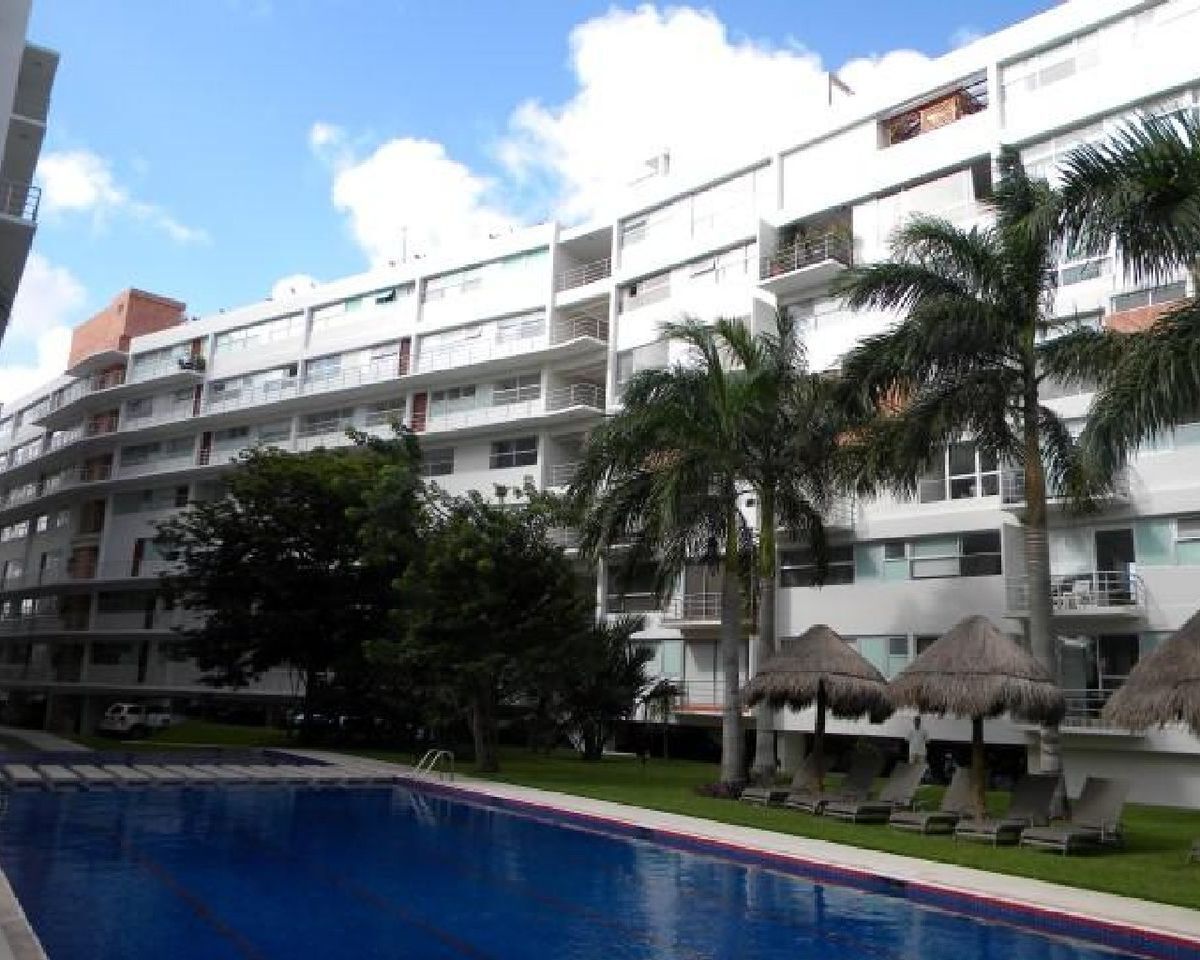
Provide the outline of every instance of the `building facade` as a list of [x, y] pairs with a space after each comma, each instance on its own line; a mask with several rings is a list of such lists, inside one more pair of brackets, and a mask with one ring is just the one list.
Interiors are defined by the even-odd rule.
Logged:
[[[544, 224], [435, 259], [413, 261], [202, 319], [185, 319], [183, 304], [131, 290], [78, 330], [69, 369], [61, 378], [3, 410], [0, 425], [0, 679], [14, 709], [33, 711], [49, 726], [85, 728], [113, 698], [188, 698], [202, 690], [172, 631], [179, 617], [156, 596], [153, 524], [190, 500], [217, 495], [220, 474], [241, 449], [260, 442], [294, 450], [343, 443], [346, 426], [382, 432], [397, 418], [420, 434], [428, 479], [450, 490], [567, 486], [588, 431], [620, 403], [622, 386], [634, 372], [679, 360], [660, 325], [681, 315], [745, 317], [762, 327], [781, 309], [803, 319], [812, 366], [830, 369], [856, 340], [886, 327], [889, 316], [846, 311], [828, 287], [849, 265], [882, 259], [893, 229], [912, 213], [936, 214], [961, 225], [984, 224], [1000, 148], [1017, 146], [1032, 171], [1052, 178], [1065, 153], [1139, 113], [1196, 110], [1200, 101], [1200, 66], [1190, 47], [1200, 28], [1200, 0], [1075, 0], [944, 56], [888, 99], [848, 96], [831, 106], [818, 134], [706, 183], [676, 186], [666, 179], [610, 220], [572, 227]], [[1071, 704], [1062, 743], [1072, 788], [1085, 774], [1135, 770], [1135, 800], [1200, 804], [1200, 741], [1174, 729], [1138, 735], [1101, 726], [1099, 708], [1140, 658], [1200, 605], [1200, 428], [1185, 425], [1141, 454], [1101, 513], [1084, 521], [1057, 510], [1051, 540], [1059, 674]], [[828, 518], [834, 536], [831, 576], [818, 590], [803, 546], [783, 546], [778, 600], [781, 637], [797, 635], [816, 621], [831, 624], [891, 677], [938, 635], [968, 613], [983, 613], [1019, 636], [1027, 619], [1021, 533], [1022, 479], [962, 438], [923, 482], [915, 499], [843, 503]], [[680, 684], [679, 723], [715, 724], [723, 683], [716, 643], [719, 584], [697, 567], [663, 604], [644, 586], [602, 574], [596, 592], [601, 613], [644, 612], [656, 671]], [[1186, 277], [1145, 289], [1131, 286], [1113, 254], [1059, 264], [1057, 314], [1126, 329], [1139, 328], [1191, 290]], [[785, 765], [797, 758], [812, 716], [783, 710], [777, 719]], [[282, 701], [296, 694], [293, 679], [283, 672], [233, 696]], [[883, 725], [834, 721], [833, 732], [899, 737], [911, 721], [899, 716]], [[1090, 396], [1063, 389], [1050, 401], [1068, 421], [1081, 426]], [[1037, 730], [996, 720], [988, 737], [1015, 745], [1035, 742]], [[932, 717], [933, 741], [965, 742], [967, 723]]]

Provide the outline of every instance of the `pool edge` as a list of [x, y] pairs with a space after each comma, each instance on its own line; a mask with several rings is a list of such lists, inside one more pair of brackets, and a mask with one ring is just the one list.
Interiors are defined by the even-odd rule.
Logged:
[[[757, 844], [751, 836], [730, 840], [684, 826], [639, 822], [638, 814], [650, 814], [704, 827], [768, 834], [782, 840], [805, 841], [809, 838], [710, 821], [700, 818], [520, 786], [473, 780], [446, 782], [404, 772], [397, 779], [426, 790], [463, 798], [484, 798], [506, 809], [598, 826], [627, 836], [668, 842], [672, 846], [685, 845], [725, 856], [754, 860], [812, 878], [862, 887], [869, 883], [885, 884], [922, 904], [987, 918], [989, 914], [1043, 933], [1064, 935], [1109, 948], [1131, 950], [1159, 960], [1195, 960], [1200, 957], [1200, 911], [1006, 874], [1000, 874], [822, 841], [812, 842], [862, 854], [915, 861], [928, 869], [968, 872], [1015, 882], [1056, 888], [1070, 896], [1110, 898], [1165, 911], [1182, 911], [1196, 916], [1194, 932], [1160, 927], [1063, 906], [1047, 906], [1027, 898], [1005, 896], [946, 881], [887, 873], [878, 867], [859, 868], [806, 854], [773, 849]], [[580, 802], [619, 808], [613, 812], [579, 809]], [[512, 791], [536, 795], [514, 797]]]
[[21, 905], [4, 871], [0, 868], [0, 958], [16, 960], [48, 960], [48, 956]]

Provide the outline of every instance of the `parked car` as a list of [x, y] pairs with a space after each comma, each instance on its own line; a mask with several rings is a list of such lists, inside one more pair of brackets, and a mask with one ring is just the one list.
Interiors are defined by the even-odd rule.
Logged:
[[169, 708], [158, 705], [147, 706], [133, 703], [114, 703], [109, 706], [100, 721], [98, 728], [102, 733], [125, 734], [136, 737], [145, 736], [154, 730], [162, 729], [170, 726], [172, 719]]

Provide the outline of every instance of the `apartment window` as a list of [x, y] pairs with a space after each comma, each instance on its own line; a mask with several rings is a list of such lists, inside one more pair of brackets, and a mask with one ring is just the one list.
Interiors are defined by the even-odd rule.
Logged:
[[441, 300], [447, 297], [468, 294], [476, 291], [482, 286], [484, 267], [480, 266], [430, 278], [425, 281], [421, 299], [423, 303]]
[[[811, 551], [805, 547], [782, 552], [780, 559], [780, 581], [782, 587], [811, 587], [817, 585], [817, 570]], [[852, 584], [854, 580], [854, 555], [853, 544], [829, 546], [827, 553], [827, 566], [824, 586]]]
[[1186, 284], [1183, 280], [1177, 282], [1125, 293], [1117, 295], [1112, 298], [1111, 305], [1112, 312], [1118, 312], [1174, 302], [1186, 296]]
[[368, 406], [365, 417], [365, 425], [369, 427], [389, 425], [394, 422], [403, 422], [405, 411], [405, 403], [403, 398], [395, 398], [376, 402]]
[[145, 418], [151, 416], [153, 413], [154, 402], [153, 398], [139, 398], [128, 402], [126, 408], [126, 415], [129, 420], [133, 420]]
[[354, 425], [354, 413], [353, 408], [344, 408], [339, 410], [327, 411], [306, 415], [302, 420], [300, 436], [308, 436], [325, 435], [343, 432]]
[[622, 313], [668, 299], [670, 295], [670, 272], [664, 272], [630, 284], [621, 289], [619, 299], [619, 309]]
[[454, 448], [437, 448], [422, 451], [421, 476], [428, 478], [451, 475], [454, 471]]
[[495, 326], [495, 338], [497, 343], [501, 343], [538, 338], [545, 334], [545, 315], [538, 313], [504, 319], [497, 322]]
[[648, 226], [648, 218], [642, 217], [624, 223], [621, 228], [620, 243], [622, 249], [641, 243], [646, 238]]
[[1110, 259], [1107, 255], [1059, 263], [1058, 280], [1060, 286], [1068, 286], [1078, 283], [1099, 278], [1107, 274], [1109, 269]]
[[116, 666], [135, 663], [136, 659], [134, 645], [129, 643], [103, 642], [95, 642], [91, 644], [89, 661], [92, 665], [101, 666]]
[[249, 440], [250, 430], [249, 426], [237, 426], [235, 427], [224, 428], [214, 432], [213, 437], [214, 443], [218, 445], [236, 443], [247, 443]]
[[186, 436], [167, 439], [161, 442], [161, 451], [164, 460], [168, 460], [191, 457], [195, 450], [195, 441], [193, 436]]
[[501, 380], [494, 384], [492, 395], [492, 406], [498, 406], [535, 400], [540, 397], [541, 389], [541, 378], [539, 372]]
[[646, 345], [618, 353], [616, 357], [616, 380], [618, 391], [636, 374], [644, 370], [665, 368], [668, 364], [669, 346], [667, 340], [660, 340]]
[[285, 443], [289, 441], [291, 436], [291, 420], [286, 420], [262, 425], [257, 428], [257, 442], [266, 445]]
[[983, 531], [974, 533], [916, 539], [909, 544], [910, 572], [911, 579], [922, 579], [952, 577], [970, 577], [999, 575], [1001, 571], [1000, 531]]
[[751, 266], [754, 261], [754, 244], [747, 244], [717, 255], [703, 258], [688, 265], [690, 279], [695, 282], [710, 282], [719, 284], [728, 280], [736, 280], [751, 275]]
[[214, 346], [217, 351], [226, 352], [240, 351], [267, 345], [303, 335], [304, 331], [304, 314], [297, 313], [257, 324], [221, 333], [216, 336]]
[[915, 655], [920, 656], [940, 638], [935, 634], [933, 635], [919, 635], [915, 636]]
[[48, 515], [40, 515], [35, 519], [34, 528], [36, 533], [44, 533], [48, 531], [50, 519]]
[[536, 465], [538, 461], [538, 443], [536, 437], [526, 437], [517, 439], [492, 442], [489, 463], [490, 469], [500, 469]]
[[431, 394], [428, 413], [429, 418], [435, 418], [472, 409], [476, 406], [476, 388], [474, 384], [436, 391]]
[[1183, 565], [1200, 565], [1200, 516], [1179, 517], [1176, 522], [1176, 562]]
[[305, 365], [305, 376], [308, 381], [315, 381], [335, 378], [341, 371], [342, 359], [341, 355], [332, 355], [307, 361]]
[[189, 357], [191, 348], [190, 343], [183, 343], [135, 355], [132, 362], [132, 380], [136, 381], [156, 375], [163, 371], [177, 369], [179, 361]]
[[918, 495], [921, 503], [939, 502], [948, 499], [964, 499], [995, 496], [999, 494], [999, 463], [996, 454], [980, 450], [972, 440], [951, 443], [918, 484]]
[[819, 330], [836, 319], [840, 311], [840, 302], [834, 298], [811, 298], [792, 303], [783, 307], [785, 314], [796, 323], [798, 328], [802, 333]]

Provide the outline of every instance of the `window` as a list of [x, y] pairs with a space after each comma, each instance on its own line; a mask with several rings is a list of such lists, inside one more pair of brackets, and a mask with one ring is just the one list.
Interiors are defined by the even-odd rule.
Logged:
[[341, 372], [342, 355], [331, 355], [307, 361], [305, 365], [305, 378], [310, 381], [330, 379], [337, 376]]
[[140, 398], [129, 401], [126, 408], [126, 414], [128, 419], [133, 420], [152, 416], [154, 403], [153, 398]]
[[427, 478], [450, 475], [454, 473], [454, 448], [436, 448], [422, 451], [421, 470], [421, 475]]
[[646, 216], [623, 223], [621, 229], [620, 242], [622, 249], [641, 243], [646, 237], [648, 225], [648, 220]]
[[285, 420], [261, 425], [257, 429], [257, 442], [264, 445], [287, 443], [291, 436], [291, 420]]
[[191, 458], [195, 451], [195, 437], [189, 436], [171, 438], [161, 442], [161, 451], [165, 460], [185, 458]]
[[403, 422], [405, 411], [405, 402], [403, 398], [394, 398], [373, 403], [368, 406], [365, 418], [365, 425], [369, 427], [389, 425], [394, 422]]
[[1111, 305], [1112, 312], [1117, 312], [1173, 302], [1186, 296], [1186, 284], [1183, 280], [1177, 282], [1117, 295], [1112, 298]]
[[619, 299], [619, 312], [624, 312], [665, 300], [670, 297], [670, 272], [664, 272], [630, 284], [621, 289]]
[[783, 310], [798, 326], [802, 333], [821, 329], [837, 319], [840, 312], [840, 302], [835, 298], [814, 298], [803, 300], [784, 306]]
[[999, 463], [995, 454], [979, 450], [973, 441], [961, 441], [950, 444], [945, 452], [938, 458], [918, 484], [918, 496], [921, 503], [939, 502], [948, 499], [964, 499], [995, 496], [999, 494]]
[[1106, 255], [1074, 261], [1061, 262], [1058, 269], [1058, 281], [1060, 286], [1067, 286], [1101, 277], [1108, 273], [1110, 258]]
[[616, 380], [619, 393], [623, 385], [637, 373], [649, 369], [660, 369], [668, 366], [669, 348], [667, 340], [659, 340], [646, 345], [618, 353], [616, 359]]
[[538, 338], [544, 335], [545, 329], [545, 315], [538, 313], [509, 318], [497, 322], [495, 326], [495, 339], [497, 343], [501, 343]]
[[915, 539], [910, 545], [910, 575], [912, 579], [922, 579], [963, 576], [968, 577], [999, 575], [1001, 571], [1000, 538], [999, 530]]
[[474, 384], [432, 392], [430, 397], [428, 417], [432, 419], [467, 410], [473, 409], [476, 405], [476, 388]]
[[243, 443], [248, 442], [250, 430], [249, 426], [237, 426], [222, 429], [215, 431], [213, 435], [213, 440], [216, 445], [235, 443]]
[[214, 349], [218, 351], [231, 352], [254, 348], [300, 336], [304, 333], [304, 314], [297, 313], [257, 324], [217, 334], [214, 343]]
[[[90, 664], [100, 666], [116, 666], [124, 664], [130, 664], [136, 661], [136, 656], [133, 644], [109, 642], [92, 642], [90, 652]], [[102, 607], [100, 612], [105, 612]], [[102, 599], [106, 596], [102, 594]]]
[[[782, 587], [810, 587], [816, 585], [816, 567], [810, 550], [805, 548], [783, 551], [780, 560], [780, 581]], [[832, 545], [828, 548], [827, 567], [824, 585], [835, 585], [850, 584], [854, 582], [854, 557], [853, 544]]]
[[186, 485], [179, 485], [174, 488], [174, 494], [173, 503], [175, 508], [183, 508], [187, 506], [189, 501], [189, 487]]
[[49, 515], [39, 515], [35, 521], [34, 528], [36, 533], [44, 533], [48, 531], [50, 518]]
[[494, 385], [492, 393], [492, 406], [498, 406], [535, 400], [541, 396], [541, 378], [539, 372], [497, 381]]
[[354, 408], [344, 408], [339, 410], [325, 411], [304, 416], [301, 423], [300, 436], [305, 437], [341, 433], [350, 428], [354, 425]]
[[182, 343], [138, 354], [133, 357], [132, 366], [132, 381], [150, 378], [164, 372], [178, 369], [180, 360], [186, 359], [191, 353], [191, 343]]
[[538, 442], [536, 437], [526, 437], [516, 439], [496, 442], [492, 442], [489, 463], [490, 469], [500, 469], [536, 465], [538, 461]]
[[120, 459], [122, 466], [142, 465], [147, 463], [159, 453], [159, 443], [147, 443], [122, 447], [120, 454]]
[[1200, 516], [1179, 517], [1176, 522], [1176, 557], [1177, 563], [1185, 565], [1200, 565]]

